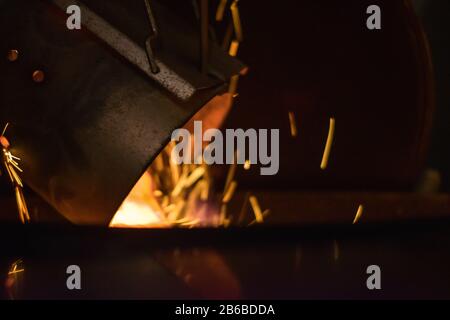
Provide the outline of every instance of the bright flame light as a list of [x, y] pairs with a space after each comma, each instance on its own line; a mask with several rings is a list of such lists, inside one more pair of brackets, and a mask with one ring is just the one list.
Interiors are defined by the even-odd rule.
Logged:
[[152, 226], [157, 227], [164, 225], [161, 220], [160, 215], [153, 211], [147, 204], [143, 203], [138, 203], [130, 201], [125, 201], [115, 215], [110, 224], [111, 227], [133, 227], [137, 228], [142, 227], [148, 227]]
[[114, 216], [110, 223], [110, 227], [131, 227], [136, 228], [151, 227], [167, 227], [167, 222], [166, 224], [161, 214], [154, 205], [154, 198], [152, 194], [152, 182], [150, 174], [147, 171], [136, 184], [119, 209]]

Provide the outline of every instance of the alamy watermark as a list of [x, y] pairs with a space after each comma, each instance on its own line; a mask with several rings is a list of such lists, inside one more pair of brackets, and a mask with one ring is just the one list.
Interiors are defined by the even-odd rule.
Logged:
[[67, 289], [72, 290], [81, 290], [81, 268], [77, 265], [71, 265], [66, 268], [66, 272], [69, 276], [67, 277], [66, 284]]
[[[376, 5], [369, 5], [366, 10], [366, 14], [370, 15], [366, 18], [366, 25], [367, 29], [372, 30], [381, 30], [381, 10], [380, 6]], [[81, 30], [81, 8], [77, 5], [71, 5], [67, 7], [66, 13], [70, 16], [67, 19], [67, 28], [70, 30]]]
[[[188, 129], [177, 129], [172, 132], [171, 140], [176, 142], [176, 146], [172, 149], [171, 160], [178, 164], [200, 164], [205, 163], [209, 165], [214, 164], [244, 164], [248, 161], [252, 164], [261, 164], [260, 175], [274, 175], [278, 173], [280, 160], [279, 157], [279, 129], [248, 129], [244, 131], [243, 129], [225, 129], [225, 137], [220, 129], [211, 128], [203, 132], [203, 128], [202, 121], [194, 121], [194, 132], [192, 137]], [[203, 147], [204, 143], [208, 143], [204, 149]]]
[[381, 290], [381, 268], [377, 265], [371, 265], [367, 267], [366, 272], [369, 276], [366, 281], [366, 285], [369, 290]]

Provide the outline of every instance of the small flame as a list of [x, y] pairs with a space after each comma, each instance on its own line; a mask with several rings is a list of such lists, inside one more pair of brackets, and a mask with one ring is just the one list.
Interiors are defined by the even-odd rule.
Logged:
[[167, 227], [167, 225], [164, 221], [162, 213], [157, 209], [156, 200], [151, 191], [152, 181], [149, 173], [145, 172], [144, 174], [136, 184], [114, 216], [110, 223], [110, 227], [132, 227], [136, 228], [155, 227]]
[[133, 227], [137, 228], [144, 227], [157, 227], [164, 226], [163, 221], [160, 216], [160, 214], [156, 212], [150, 207], [146, 203], [142, 203], [130, 201], [125, 201], [117, 212], [114, 217], [110, 223], [110, 227]]

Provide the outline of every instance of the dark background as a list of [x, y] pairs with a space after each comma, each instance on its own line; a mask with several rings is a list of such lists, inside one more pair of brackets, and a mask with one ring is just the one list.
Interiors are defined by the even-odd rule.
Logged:
[[448, 41], [450, 32], [450, 2], [445, 0], [415, 0], [414, 2], [427, 34], [432, 50], [433, 59], [436, 84], [437, 106], [434, 118], [434, 123], [428, 163], [429, 167], [437, 169], [441, 173], [442, 181], [442, 191], [450, 191], [450, 149], [448, 140], [450, 136], [450, 63], [449, 59], [450, 55], [450, 42]]
[[[289, 0], [277, 5], [257, 5], [252, 1], [240, 1], [240, 8], [245, 38], [237, 56], [251, 68], [249, 74], [240, 80], [239, 93], [226, 127], [280, 128], [282, 133], [281, 162], [280, 174], [272, 179], [259, 177], [255, 167], [250, 173], [239, 177], [241, 187], [257, 188], [356, 191], [412, 191], [426, 167], [437, 170], [441, 179], [440, 191], [450, 191], [450, 152], [447, 141], [450, 134], [450, 69], [449, 56], [450, 3], [445, 0], [413, 0], [431, 45], [436, 85], [436, 109], [434, 113], [432, 133], [429, 148], [417, 148], [428, 141], [418, 141], [414, 136], [423, 124], [417, 119], [418, 109], [411, 109], [415, 99], [414, 93], [409, 93], [415, 75], [407, 54], [409, 49], [401, 30], [392, 31], [398, 17], [394, 13], [394, 1], [374, 1], [383, 7], [383, 33], [375, 36], [364, 31], [366, 1], [349, 1], [350, 5], [325, 1], [297, 1]], [[330, 116], [336, 116], [336, 138], [326, 176], [319, 167]], [[6, 176], [0, 178], [1, 216], [7, 219], [15, 206], [14, 193]], [[299, 140], [290, 139], [287, 113], [291, 108], [295, 109], [299, 131]], [[26, 197], [39, 204], [33, 210], [44, 216], [52, 210], [40, 200], [35, 198], [31, 190], [25, 189]], [[370, 56], [381, 56], [381, 60], [371, 63]], [[225, 25], [217, 25], [219, 39]], [[426, 158], [426, 166], [421, 165], [421, 157]], [[381, 79], [383, 83], [380, 88], [374, 87]], [[347, 121], [342, 121], [343, 116], [349, 116]], [[345, 136], [354, 139], [345, 142]], [[370, 142], [363, 147], [361, 142]]]

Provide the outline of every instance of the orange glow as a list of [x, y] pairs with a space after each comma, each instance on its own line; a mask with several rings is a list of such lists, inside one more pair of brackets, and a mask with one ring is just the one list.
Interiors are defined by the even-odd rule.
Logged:
[[162, 213], [158, 209], [157, 203], [152, 194], [151, 189], [152, 183], [150, 174], [147, 171], [136, 184], [119, 209], [111, 221], [109, 227], [121, 227], [148, 228], [167, 227], [168, 225], [164, 220]]
[[[114, 216], [109, 225], [110, 227], [125, 228], [166, 228], [174, 226], [191, 228], [202, 226], [217, 226], [219, 222], [217, 208], [220, 204], [220, 197], [211, 194], [211, 177], [208, 165], [183, 164], [179, 165], [171, 161], [171, 152], [175, 145], [172, 141], [164, 149], [156, 158], [148, 169], [135, 185]], [[192, 132], [194, 121], [201, 120], [206, 129], [220, 127], [231, 107], [232, 97], [229, 93], [214, 98], [203, 107], [188, 123], [185, 128]], [[232, 195], [234, 190], [228, 194], [227, 203]]]

